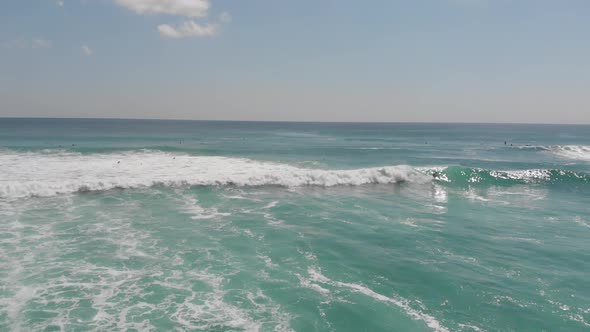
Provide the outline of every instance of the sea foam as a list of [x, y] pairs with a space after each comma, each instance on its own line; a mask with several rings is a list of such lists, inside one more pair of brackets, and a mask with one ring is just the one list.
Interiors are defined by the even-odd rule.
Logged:
[[60, 151], [39, 153], [5, 150], [0, 153], [0, 198], [14, 198], [34, 196], [51, 196], [59, 194], [120, 188], [142, 188], [157, 185], [173, 186], [192, 185], [213, 186], [217, 185], [256, 186], [272, 185], [290, 187], [310, 185], [323, 186], [377, 184], [390, 184], [402, 182], [427, 182], [432, 179], [422, 172], [409, 166], [392, 166], [356, 169], [352, 170], [334, 170], [302, 168], [287, 164], [238, 158], [211, 156], [197, 156], [148, 150], [105, 154], [82, 154]]

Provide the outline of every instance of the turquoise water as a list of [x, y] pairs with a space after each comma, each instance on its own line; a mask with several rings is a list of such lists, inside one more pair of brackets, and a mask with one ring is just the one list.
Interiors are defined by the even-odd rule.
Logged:
[[0, 119], [0, 331], [164, 331], [179, 330], [237, 331], [590, 331], [590, 126], [440, 124], [345, 124], [213, 122], [112, 120]]

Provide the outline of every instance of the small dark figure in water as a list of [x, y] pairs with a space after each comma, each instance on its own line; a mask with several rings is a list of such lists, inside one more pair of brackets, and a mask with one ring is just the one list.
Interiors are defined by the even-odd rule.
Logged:
[[504, 145], [507, 145], [507, 143], [508, 142], [504, 141]]
[[116, 162], [119, 164], [120, 164], [120, 161]]
[[439, 177], [439, 173], [435, 171], [435, 172], [432, 173], [433, 178], [435, 178], [435, 179]]

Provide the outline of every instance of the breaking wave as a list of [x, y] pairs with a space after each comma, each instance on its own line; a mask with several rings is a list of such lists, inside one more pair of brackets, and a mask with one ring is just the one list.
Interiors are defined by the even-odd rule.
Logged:
[[61, 151], [54, 153], [28, 153], [5, 151], [0, 153], [0, 196], [13, 198], [33, 196], [50, 196], [58, 194], [86, 191], [106, 190], [118, 188], [139, 188], [157, 185], [174, 186], [188, 185], [215, 186], [231, 185], [240, 186], [259, 186], [272, 185], [290, 187], [313, 185], [323, 186], [377, 184], [389, 184], [403, 182], [430, 182], [429, 176], [409, 166], [394, 166], [358, 169], [354, 170], [330, 170], [302, 168], [286, 164], [258, 161], [248, 159], [210, 156], [196, 156], [156, 151], [141, 151], [106, 154], [90, 154], [86, 155]]
[[590, 161], [590, 146], [584, 145], [556, 145], [552, 146], [532, 145], [513, 147], [518, 149], [540, 151], [546, 151], [559, 157], [573, 160]]
[[579, 160], [590, 161], [590, 146], [576, 145], [568, 145], [566, 146], [559, 146], [551, 147], [550, 150], [553, 153], [566, 158], [570, 159]]
[[[453, 166], [433, 168], [419, 168], [403, 165], [340, 170], [304, 168], [287, 164], [238, 158], [211, 156], [201, 156], [148, 150], [101, 154], [82, 154], [63, 151], [22, 152], [3, 150], [0, 154], [0, 198], [16, 198], [36, 196], [50, 196], [77, 192], [132, 188], [144, 188], [157, 185], [170, 186], [281, 186], [285, 187], [314, 186], [328, 187], [342, 185], [355, 186], [369, 184], [392, 184], [405, 182], [424, 184], [433, 181], [453, 186], [481, 184], [489, 185], [574, 183], [581, 184], [590, 183], [590, 175], [571, 171], [538, 169], [532, 170], [499, 171]], [[438, 177], [431, 176], [435, 171]]]

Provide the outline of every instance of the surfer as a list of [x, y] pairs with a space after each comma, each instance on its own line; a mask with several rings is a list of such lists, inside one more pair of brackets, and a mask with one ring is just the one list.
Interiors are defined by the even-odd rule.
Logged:
[[435, 171], [435, 172], [432, 173], [433, 178], [435, 179], [439, 177], [439, 173]]

